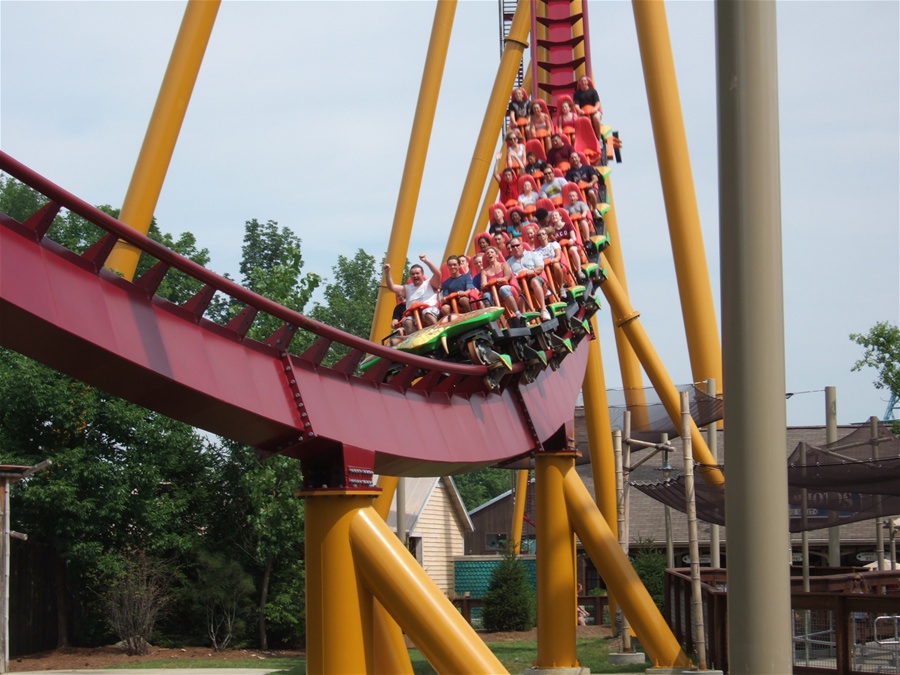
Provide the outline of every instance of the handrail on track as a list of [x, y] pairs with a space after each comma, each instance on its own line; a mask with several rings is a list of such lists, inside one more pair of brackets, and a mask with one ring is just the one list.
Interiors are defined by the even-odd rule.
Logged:
[[283, 306], [215, 273], [160, 244], [77, 197], [29, 168], [5, 152], [0, 151], [0, 169], [51, 199], [55, 203], [84, 218], [101, 229], [131, 244], [154, 258], [200, 282], [240, 302], [281, 320], [288, 325], [298, 327], [319, 336], [361, 352], [394, 362], [426, 370], [456, 375], [483, 377], [488, 371], [488, 366], [441, 361], [397, 350], [341, 331]]

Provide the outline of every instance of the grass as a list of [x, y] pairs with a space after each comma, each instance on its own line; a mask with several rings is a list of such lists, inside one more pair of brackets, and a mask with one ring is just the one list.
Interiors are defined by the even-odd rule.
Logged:
[[275, 670], [280, 669], [285, 670], [290, 675], [305, 675], [305, 657], [295, 658], [268, 658], [264, 660], [255, 658], [251, 659], [163, 659], [151, 661], [133, 663], [126, 666], [120, 665], [109, 666], [104, 669], [120, 669], [124, 667], [130, 669], [191, 669], [202, 668], [222, 670], [234, 668], [251, 668], [256, 669], [263, 668]]
[[[296, 658], [248, 659], [222, 660], [208, 659], [168, 659], [129, 665], [129, 668], [139, 669], [160, 668], [170, 669], [179, 668], [212, 668], [223, 670], [230, 668], [251, 668], [282, 669], [289, 675], [305, 675], [306, 671], [305, 657]], [[589, 668], [592, 673], [633, 673], [644, 672], [650, 664], [621, 666], [613, 666], [608, 663], [608, 654], [613, 645], [610, 639], [585, 638], [576, 640], [577, 655], [583, 667]], [[488, 646], [510, 673], [520, 673], [532, 665], [537, 656], [537, 642], [532, 640], [489, 642]], [[429, 675], [436, 672], [417, 649], [410, 649], [410, 655], [415, 675]], [[122, 666], [111, 666], [116, 669]]]
[[[589, 669], [593, 673], [643, 673], [651, 664], [639, 664], [623, 666], [609, 664], [608, 655], [614, 643], [608, 639], [585, 638], [576, 640], [576, 652], [582, 666]], [[533, 664], [537, 657], [537, 642], [532, 640], [488, 642], [487, 645], [510, 673], [521, 673]], [[415, 675], [430, 675], [436, 672], [418, 650], [412, 649], [410, 654]]]

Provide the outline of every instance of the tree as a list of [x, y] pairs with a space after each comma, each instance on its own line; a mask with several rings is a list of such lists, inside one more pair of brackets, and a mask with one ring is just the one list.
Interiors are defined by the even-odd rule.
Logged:
[[[77, 623], [76, 642], [89, 643], [103, 638], [103, 616], [93, 594], [103, 587], [124, 551], [138, 549], [163, 557], [177, 556], [193, 548], [207, 519], [211, 457], [205, 452], [207, 442], [187, 426], [76, 381], [9, 350], [0, 350], [0, 462], [31, 465], [48, 458], [53, 460], [53, 466], [14, 486], [14, 528], [54, 547], [57, 558], [57, 587], [62, 593], [68, 586], [76, 601], [88, 608], [86, 619]], [[65, 593], [58, 596], [60, 644], [69, 643], [66, 628], [67, 603]]]
[[[254, 461], [252, 467], [242, 476], [250, 507], [247, 517], [250, 539], [247, 551], [263, 573], [259, 582], [258, 621], [259, 648], [268, 649], [267, 620], [272, 618], [281, 632], [287, 633], [290, 640], [302, 639], [302, 635], [293, 634], [292, 629], [303, 625], [292, 618], [290, 608], [302, 616], [303, 590], [291, 581], [299, 575], [302, 579], [304, 554], [303, 502], [293, 494], [303, 486], [299, 460], [275, 456], [263, 462]], [[269, 610], [270, 594], [275, 606]], [[283, 572], [286, 568], [290, 572], [285, 579]]]
[[513, 550], [511, 545], [503, 551], [502, 559], [492, 572], [487, 593], [484, 598], [483, 621], [483, 628], [488, 632], [507, 631], [520, 631], [529, 630], [532, 626], [532, 594], [524, 567]]
[[851, 371], [860, 371], [865, 367], [870, 367], [878, 370], [878, 377], [873, 383], [877, 389], [886, 389], [894, 396], [900, 398], [900, 327], [885, 321], [876, 323], [867, 334], [851, 334], [849, 339], [865, 348], [863, 358], [856, 361]]
[[507, 469], [488, 468], [482, 470], [454, 476], [454, 480], [467, 510], [471, 510], [510, 490], [513, 485], [515, 473]]
[[[337, 265], [333, 267], [334, 281], [326, 285], [324, 292], [325, 304], [316, 304], [310, 316], [317, 320], [351, 334], [368, 339], [371, 329], [381, 276], [374, 257], [359, 249], [351, 260], [339, 255]], [[325, 364], [334, 362], [347, 353], [348, 349], [342, 345], [334, 345]]]
[[221, 651], [243, 634], [245, 610], [250, 601], [254, 586], [252, 578], [242, 568], [239, 562], [222, 553], [204, 553], [200, 555], [197, 568], [197, 579], [187, 587], [186, 592], [196, 611], [202, 616], [203, 626], [206, 636], [214, 650]]
[[[278, 228], [277, 222], [270, 220], [261, 225], [255, 218], [245, 223], [245, 231], [240, 268], [243, 286], [292, 310], [302, 313], [322, 279], [316, 274], [302, 275], [304, 263], [301, 251], [301, 240], [288, 227]], [[280, 328], [283, 323], [274, 317], [266, 315], [258, 315], [247, 336], [262, 342]], [[230, 300], [217, 299], [211, 305], [208, 313], [216, 322], [225, 323], [244, 308]], [[313, 342], [312, 336], [301, 332], [294, 337], [290, 347], [291, 353], [300, 353]]]
[[645, 541], [646, 546], [640, 548], [631, 555], [631, 563], [657, 607], [663, 612], [665, 603], [664, 590], [664, 582], [666, 566], [666, 557], [664, 552], [657, 548], [652, 547], [653, 541]]
[[172, 570], [164, 562], [140, 552], [135, 552], [125, 556], [120, 570], [111, 580], [104, 599], [108, 619], [113, 630], [124, 644], [128, 655], [148, 654], [152, 634], [158, 617], [170, 601], [169, 584]]

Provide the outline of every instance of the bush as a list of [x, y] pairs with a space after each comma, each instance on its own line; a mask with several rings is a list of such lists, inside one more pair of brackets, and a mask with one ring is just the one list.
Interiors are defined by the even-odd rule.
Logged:
[[508, 547], [504, 551], [502, 559], [491, 575], [488, 591], [484, 598], [483, 625], [484, 629], [489, 632], [506, 631], [520, 631], [529, 630], [533, 625], [532, 611], [533, 605], [533, 594], [528, 582], [526, 572], [512, 548]]
[[660, 611], [664, 611], [664, 577], [666, 566], [666, 554], [659, 549], [653, 548], [640, 548], [632, 556], [632, 565], [642, 581], [645, 587]]
[[226, 648], [232, 643], [242, 639], [247, 627], [246, 617], [252, 613], [252, 597], [254, 590], [252, 577], [244, 571], [238, 562], [221, 554], [207, 554], [200, 555], [196, 580], [187, 586], [183, 591], [200, 617], [210, 646], [218, 652]]
[[172, 570], [164, 563], [141, 552], [128, 555], [123, 559], [120, 571], [113, 579], [104, 597], [108, 620], [115, 634], [123, 641], [128, 655], [146, 654], [149, 650], [151, 636], [159, 614], [170, 600], [168, 589]]

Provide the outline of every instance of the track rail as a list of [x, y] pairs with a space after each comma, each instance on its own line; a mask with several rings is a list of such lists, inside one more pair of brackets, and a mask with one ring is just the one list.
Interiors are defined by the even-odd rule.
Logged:
[[[573, 354], [555, 354], [553, 367], [537, 373], [520, 360], [507, 369], [447, 361], [398, 351], [343, 332], [288, 309], [202, 267], [138, 233], [0, 152], [0, 169], [46, 196], [50, 202], [21, 223], [0, 213], [0, 343], [92, 385], [192, 425], [253, 446], [266, 453], [283, 453], [309, 462], [304, 470], [317, 485], [364, 487], [372, 471], [394, 475], [440, 475], [513, 462], [566, 436], [559, 431], [570, 421], [587, 361], [581, 333]], [[55, 217], [63, 207], [101, 228], [101, 240], [80, 256], [45, 236]], [[118, 238], [128, 242], [159, 262], [133, 284], [102, 267]], [[178, 270], [203, 285], [190, 301], [178, 306], [154, 294], [169, 271]], [[203, 317], [217, 291], [246, 307], [225, 326]], [[245, 337], [259, 313], [274, 316], [283, 324], [262, 343]], [[319, 339], [301, 355], [287, 352], [297, 330], [309, 331]], [[332, 366], [322, 364], [334, 342], [348, 347], [349, 353]], [[367, 355], [380, 357], [379, 363], [362, 374], [357, 367]], [[577, 327], [587, 311], [583, 306], [565, 320]], [[572, 335], [561, 318], [557, 333]]]

